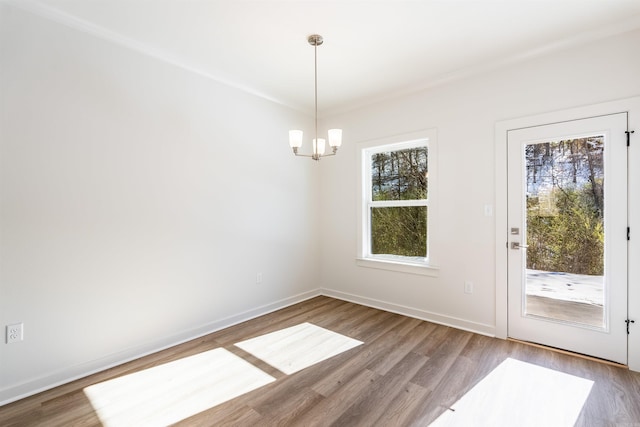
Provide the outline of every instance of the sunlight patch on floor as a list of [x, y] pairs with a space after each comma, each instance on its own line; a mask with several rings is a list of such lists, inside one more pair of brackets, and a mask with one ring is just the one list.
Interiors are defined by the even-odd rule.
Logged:
[[493, 427], [510, 426], [536, 426], [573, 427], [593, 385], [593, 381], [509, 358], [503, 362], [430, 425], [432, 427], [455, 426], [489, 426]]
[[301, 324], [237, 343], [235, 345], [251, 354], [286, 374], [292, 374], [364, 343], [362, 342], [306, 322]]
[[272, 382], [274, 378], [232, 353], [222, 348], [212, 350], [93, 385], [83, 389], [96, 413], [105, 427], [128, 426], [165, 426], [182, 420]]

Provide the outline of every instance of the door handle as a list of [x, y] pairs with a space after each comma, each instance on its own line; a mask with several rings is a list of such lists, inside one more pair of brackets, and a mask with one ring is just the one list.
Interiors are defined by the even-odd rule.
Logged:
[[528, 248], [528, 245], [522, 245], [518, 242], [511, 242], [511, 244], [510, 248], [513, 249], [517, 250], [518, 249], [524, 249]]

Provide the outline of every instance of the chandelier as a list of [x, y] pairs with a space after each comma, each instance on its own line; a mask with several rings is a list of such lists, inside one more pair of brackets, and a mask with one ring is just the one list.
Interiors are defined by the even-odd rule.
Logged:
[[294, 155], [298, 156], [309, 157], [314, 160], [318, 161], [323, 157], [331, 156], [335, 155], [342, 142], [342, 129], [332, 129], [328, 130], [328, 142], [333, 152], [325, 154], [326, 146], [326, 140], [322, 138], [318, 138], [318, 126], [317, 77], [317, 47], [323, 43], [323, 38], [319, 35], [315, 34], [308, 37], [308, 43], [314, 47], [314, 58], [315, 102], [315, 137], [313, 140], [312, 154], [302, 154], [297, 151], [302, 146], [303, 130], [289, 130], [289, 144], [293, 151]]

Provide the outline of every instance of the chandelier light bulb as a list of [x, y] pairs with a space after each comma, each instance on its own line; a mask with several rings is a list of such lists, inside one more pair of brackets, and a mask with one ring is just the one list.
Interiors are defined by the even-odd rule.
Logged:
[[304, 131], [298, 130], [290, 130], [289, 133], [289, 143], [291, 148], [299, 148], [302, 146], [303, 132]]
[[319, 138], [316, 144], [316, 139], [313, 139], [313, 150], [314, 154], [321, 156], [324, 155], [326, 146], [326, 140], [322, 138]]
[[328, 132], [329, 145], [333, 148], [334, 147], [340, 147], [342, 142], [342, 129], [330, 129]]

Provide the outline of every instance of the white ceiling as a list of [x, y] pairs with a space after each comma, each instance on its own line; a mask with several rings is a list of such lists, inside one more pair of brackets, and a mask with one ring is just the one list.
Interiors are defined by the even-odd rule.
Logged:
[[233, 0], [9, 0], [15, 5], [163, 59], [218, 80], [306, 112], [313, 110], [313, 48], [307, 42], [307, 35], [315, 33], [321, 34], [326, 42], [318, 48], [320, 114], [330, 114], [439, 84], [446, 81], [508, 64], [539, 54], [640, 28], [640, 0], [430, 0], [415, 1], [381, 0], [371, 1], [339, 0], [309, 1]]

